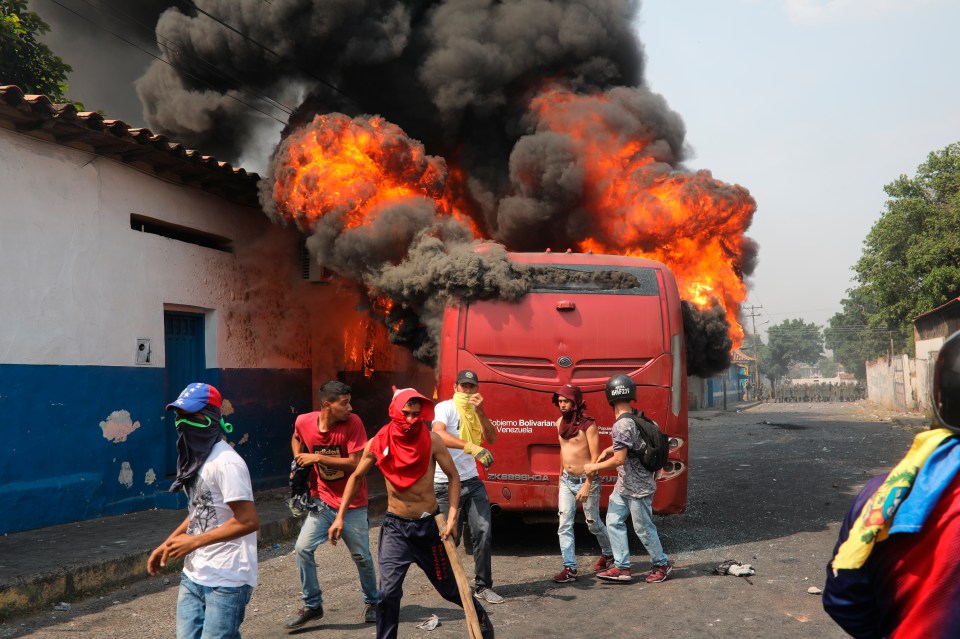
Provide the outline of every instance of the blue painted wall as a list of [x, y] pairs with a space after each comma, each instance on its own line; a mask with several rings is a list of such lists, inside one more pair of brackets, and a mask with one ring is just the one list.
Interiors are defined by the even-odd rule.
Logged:
[[706, 406], [709, 408], [722, 408], [724, 400], [724, 380], [726, 380], [726, 399], [728, 407], [732, 404], [739, 401], [741, 392], [740, 385], [739, 368], [736, 364], [732, 364], [723, 374], [710, 378], [706, 379]]
[[[175, 508], [184, 506], [183, 496], [168, 493], [171, 480], [165, 467], [165, 447], [174, 445], [172, 414], [165, 411], [164, 369], [148, 367], [119, 367], [24, 365], [0, 364], [0, 430], [3, 436], [0, 463], [0, 534], [157, 507]], [[295, 414], [311, 410], [311, 372], [307, 369], [208, 369], [205, 381], [216, 385], [235, 410], [226, 420], [235, 425], [229, 438], [248, 465], [256, 489], [284, 485], [290, 460], [290, 439]], [[122, 442], [114, 443], [104, 437], [100, 425], [113, 411], [128, 410], [133, 421], [141, 425]], [[123, 462], [131, 464], [134, 482], [130, 488], [119, 482]], [[153, 469], [157, 481], [146, 484], [147, 469]]]

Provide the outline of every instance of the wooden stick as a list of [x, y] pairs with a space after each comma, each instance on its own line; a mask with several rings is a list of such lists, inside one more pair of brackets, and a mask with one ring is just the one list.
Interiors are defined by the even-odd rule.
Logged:
[[[443, 542], [452, 568], [461, 598], [467, 624], [468, 634], [468, 639], [482, 639], [479, 622], [473, 602], [473, 592], [468, 582], [452, 537], [448, 536]], [[440, 513], [434, 517], [441, 533], [446, 530], [447, 522], [445, 515]]]

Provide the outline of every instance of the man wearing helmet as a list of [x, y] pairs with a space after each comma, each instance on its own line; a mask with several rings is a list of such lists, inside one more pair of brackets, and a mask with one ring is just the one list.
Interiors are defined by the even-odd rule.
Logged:
[[602, 571], [613, 565], [613, 555], [606, 529], [599, 516], [600, 482], [598, 477], [584, 472], [584, 465], [597, 458], [599, 453], [599, 435], [595, 419], [586, 414], [586, 407], [580, 387], [567, 383], [553, 394], [552, 401], [559, 409], [561, 416], [557, 422], [561, 469], [558, 500], [559, 522], [558, 532], [564, 569], [553, 578], [556, 583], [564, 583], [576, 580], [578, 574], [574, 532], [573, 526], [578, 504], [582, 503], [588, 529], [597, 539], [601, 548], [601, 556], [593, 566], [594, 571]]
[[871, 479], [854, 501], [842, 525], [833, 558], [828, 566], [823, 598], [824, 610], [848, 633], [856, 638], [956, 638], [960, 623], [960, 466], [960, 331], [948, 337], [938, 354], [934, 369], [933, 404], [935, 423], [931, 429], [917, 435], [905, 458], [888, 474]]
[[596, 463], [584, 464], [584, 472], [591, 473], [617, 467], [618, 479], [609, 500], [606, 522], [607, 531], [613, 552], [613, 566], [596, 574], [598, 578], [610, 581], [624, 583], [632, 581], [626, 523], [626, 519], [629, 515], [633, 520], [634, 529], [650, 556], [653, 568], [644, 578], [647, 583], [657, 583], [666, 580], [673, 568], [662, 548], [652, 517], [652, 502], [656, 487], [654, 473], [645, 469], [639, 458], [628, 454], [638, 444], [632, 439], [639, 436], [629, 415], [633, 413], [632, 402], [636, 400], [636, 385], [630, 377], [621, 374], [612, 376], [606, 384], [606, 398], [613, 408], [616, 420], [611, 430], [613, 445], [600, 453]]

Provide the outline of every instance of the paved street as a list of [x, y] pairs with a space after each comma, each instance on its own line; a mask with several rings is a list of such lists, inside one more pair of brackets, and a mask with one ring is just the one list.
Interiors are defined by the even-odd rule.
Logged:
[[[819, 596], [806, 593], [810, 586], [821, 586], [839, 522], [864, 480], [895, 465], [924, 421], [919, 417], [894, 414], [860, 402], [851, 404], [766, 404], [740, 412], [691, 414], [691, 470], [688, 511], [683, 515], [657, 519], [663, 545], [678, 567], [669, 581], [654, 585], [597, 583], [588, 570], [598, 551], [585, 527], [577, 526], [582, 577], [575, 582], [558, 586], [549, 578], [561, 568], [555, 525], [497, 520], [494, 554], [495, 590], [508, 599], [505, 604], [488, 607], [500, 639], [578, 636], [600, 637], [668, 636], [673, 639], [718, 637], [835, 638], [846, 637], [822, 612]], [[153, 579], [71, 605], [68, 611], [52, 611], [0, 625], [0, 637], [163, 638], [173, 637], [177, 576], [171, 573], [167, 580]], [[260, 587], [254, 593], [242, 631], [249, 638], [285, 636], [279, 622], [298, 608], [298, 583], [291, 541], [261, 549]], [[319, 625], [309, 625], [294, 635], [309, 637], [374, 637], [373, 626], [359, 623], [362, 606], [355, 569], [344, 547], [323, 547], [318, 554], [327, 615]], [[440, 639], [466, 636], [462, 612], [440, 599], [415, 567], [407, 578], [400, 637]], [[748, 579], [712, 574], [712, 569], [727, 558], [753, 564], [757, 574]], [[431, 633], [414, 627], [435, 613], [442, 624]], [[646, 556], [634, 556], [634, 573], [646, 569]], [[472, 575], [472, 560], [467, 556], [467, 572]], [[373, 528], [370, 536], [375, 543], [379, 527]]]

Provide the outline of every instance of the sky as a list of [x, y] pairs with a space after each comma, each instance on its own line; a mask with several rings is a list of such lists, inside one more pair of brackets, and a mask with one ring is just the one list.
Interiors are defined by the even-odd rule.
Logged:
[[[950, 0], [644, 0], [635, 29], [646, 53], [645, 81], [684, 118], [692, 158], [685, 167], [710, 170], [717, 179], [746, 186], [759, 204], [749, 235], [760, 244], [759, 265], [749, 281], [748, 307], [756, 307], [756, 328], [762, 335], [768, 327], [794, 317], [822, 325], [840, 308], [867, 233], [885, 209], [884, 186], [903, 174], [912, 175], [928, 154], [960, 139], [960, 89], [955, 70], [960, 51], [955, 25], [960, 24], [960, 3]], [[146, 51], [156, 51], [149, 28], [164, 0], [140, 0], [124, 5], [144, 22], [139, 32], [124, 31], [127, 43], [63, 10], [62, 3], [93, 17], [95, 0], [31, 0], [30, 4], [54, 29], [44, 40], [75, 69], [69, 78], [71, 98], [135, 126], [145, 126], [133, 82], [153, 60]], [[246, 159], [245, 169], [263, 171], [267, 157]], [[101, 16], [101, 26], [120, 31]]]
[[960, 21], [960, 3], [942, 0], [649, 0], [642, 5], [637, 31], [647, 51], [646, 81], [683, 116], [694, 155], [688, 167], [711, 170], [715, 178], [748, 187], [759, 205], [749, 235], [760, 243], [759, 264], [750, 283], [748, 306], [761, 306], [757, 331], [794, 317], [822, 325], [841, 308], [839, 303], [851, 285], [851, 268], [862, 254], [863, 240], [885, 209], [884, 186], [904, 174], [912, 176], [930, 153], [960, 139], [960, 83], [956, 82], [960, 43], [955, 30]]

